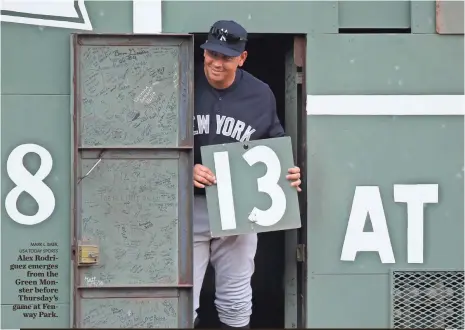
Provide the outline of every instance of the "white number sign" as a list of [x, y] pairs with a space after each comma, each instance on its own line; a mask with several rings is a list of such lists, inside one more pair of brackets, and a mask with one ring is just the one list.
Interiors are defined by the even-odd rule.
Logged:
[[[11, 180], [16, 185], [7, 195], [5, 201], [5, 208], [7, 213], [14, 222], [25, 225], [36, 225], [48, 219], [53, 212], [55, 207], [55, 197], [51, 190], [43, 181], [50, 173], [53, 165], [53, 161], [50, 152], [44, 148], [36, 144], [24, 144], [15, 148], [8, 157], [7, 164], [7, 174]], [[18, 211], [17, 206], [17, 202], [19, 197], [22, 192], [26, 192], [34, 198], [38, 205], [38, 212], [31, 216], [25, 215]], [[24, 166], [23, 162], [24, 156], [29, 153], [34, 153], [39, 155], [41, 161], [40, 166], [36, 174], [32, 175]]]
[[[281, 175], [281, 164], [279, 159], [275, 152], [270, 148], [266, 146], [257, 146], [245, 152], [242, 156], [247, 163], [252, 166], [259, 162], [264, 163], [267, 169], [266, 174], [262, 177], [257, 179], [258, 191], [265, 193], [271, 198], [271, 206], [266, 210], [262, 210], [256, 207], [254, 207], [249, 216], [249, 220], [261, 226], [270, 226], [274, 225], [281, 220], [284, 215], [286, 208], [286, 197], [284, 192], [278, 184], [279, 179]], [[217, 183], [219, 205], [221, 224], [223, 230], [229, 230], [236, 229], [236, 220], [233, 195], [229, 156], [227, 151], [213, 153]], [[235, 179], [240, 181], [240, 178]]]

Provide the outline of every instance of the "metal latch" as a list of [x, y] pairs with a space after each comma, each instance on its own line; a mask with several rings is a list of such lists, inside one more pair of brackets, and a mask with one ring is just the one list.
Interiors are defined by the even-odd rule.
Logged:
[[83, 266], [88, 265], [93, 265], [98, 263], [99, 259], [99, 247], [96, 245], [91, 245], [81, 244], [83, 245], [78, 245], [78, 264]]
[[297, 245], [296, 254], [296, 258], [298, 262], [305, 262], [306, 260], [306, 249], [305, 244], [299, 244]]

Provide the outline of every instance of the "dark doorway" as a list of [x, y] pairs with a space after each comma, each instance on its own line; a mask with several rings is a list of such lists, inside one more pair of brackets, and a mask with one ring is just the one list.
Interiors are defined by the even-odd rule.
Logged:
[[[272, 232], [258, 235], [258, 247], [255, 259], [255, 272], [252, 279], [253, 297], [253, 313], [251, 319], [251, 328], [284, 328], [285, 307], [284, 302], [284, 254], [285, 248], [284, 243], [284, 232]], [[275, 94], [279, 118], [284, 128], [285, 111], [285, 53], [293, 47], [293, 35], [273, 34], [249, 35], [249, 41], [247, 47], [248, 57], [243, 68], [256, 77], [268, 84]], [[198, 313], [200, 321], [199, 328], [219, 328], [219, 322], [214, 304], [215, 290], [213, 269], [209, 265], [204, 281], [200, 299], [200, 306]], [[195, 34], [195, 63], [201, 65], [203, 58], [203, 50], [199, 47], [205, 40], [205, 35]]]

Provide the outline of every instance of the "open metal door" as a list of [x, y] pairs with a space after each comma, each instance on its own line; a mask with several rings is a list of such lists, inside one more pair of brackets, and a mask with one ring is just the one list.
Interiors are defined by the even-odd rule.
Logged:
[[294, 230], [285, 231], [285, 328], [299, 328], [304, 327], [305, 307], [305, 287], [306, 261], [305, 257], [306, 221], [307, 217], [306, 212], [306, 182], [305, 178], [306, 168], [306, 122], [304, 78], [304, 68], [306, 45], [305, 37], [294, 37], [293, 48], [286, 53], [285, 60], [285, 131], [292, 139], [292, 145], [295, 164], [301, 168], [302, 174], [302, 185], [303, 190], [299, 195], [302, 228]]
[[73, 326], [80, 328], [192, 328], [192, 164], [193, 142], [192, 126], [193, 110], [193, 37], [188, 35], [107, 35], [77, 34], [72, 36], [73, 72], [73, 181], [74, 185], [73, 208], [73, 256], [74, 305]]

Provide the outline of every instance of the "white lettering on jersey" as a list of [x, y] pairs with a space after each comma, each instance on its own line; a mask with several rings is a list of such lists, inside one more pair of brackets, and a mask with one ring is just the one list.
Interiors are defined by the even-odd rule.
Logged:
[[222, 133], [225, 136], [230, 136], [234, 127], [235, 121], [233, 118], [229, 117], [227, 117], [225, 121], [223, 126]]
[[[252, 135], [256, 130], [249, 125], [246, 125], [244, 122], [231, 117], [216, 115], [216, 134], [221, 135], [232, 138], [238, 141], [242, 142], [250, 140]], [[197, 124], [197, 126], [194, 122], [194, 135], [203, 134], [209, 134], [210, 122], [210, 115], [198, 115], [194, 116], [194, 120]]]
[[204, 134], [202, 133], [209, 134], [210, 119], [210, 115], [197, 115], [197, 122], [198, 130], [198, 134]]
[[226, 116], [224, 116], [216, 115], [217, 127], [216, 133], [217, 135], [221, 134], [221, 129], [226, 118]]

